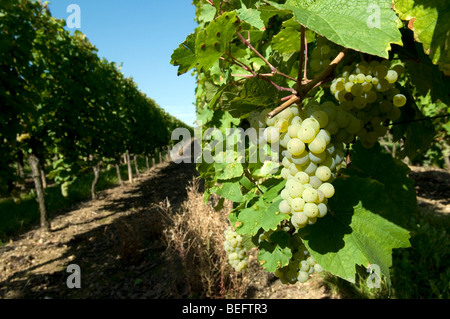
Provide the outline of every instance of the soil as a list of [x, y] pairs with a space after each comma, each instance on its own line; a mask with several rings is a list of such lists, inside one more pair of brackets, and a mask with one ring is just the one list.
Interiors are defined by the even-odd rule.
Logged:
[[[166, 248], [161, 239], [162, 227], [160, 209], [160, 205], [169, 205], [175, 213], [187, 197], [186, 186], [197, 174], [194, 164], [164, 162], [153, 167], [136, 179], [134, 184], [128, 183], [100, 192], [97, 200], [82, 202], [65, 213], [57, 216], [51, 222], [51, 232], [42, 235], [35, 229], [13, 240], [0, 248], [0, 299], [82, 298], [91, 299], [161, 299], [178, 298], [176, 283], [176, 277], [164, 254]], [[283, 285], [270, 274], [258, 276], [251, 284], [245, 297], [253, 299], [303, 299], [340, 298], [340, 296], [328, 291], [319, 276], [313, 276], [306, 284]], [[428, 212], [446, 215], [450, 213], [450, 172], [443, 170], [412, 167], [411, 177], [416, 181], [419, 207]], [[66, 279], [71, 275], [66, 271], [69, 264], [78, 264], [82, 272], [81, 280], [82, 289], [67, 289]]]

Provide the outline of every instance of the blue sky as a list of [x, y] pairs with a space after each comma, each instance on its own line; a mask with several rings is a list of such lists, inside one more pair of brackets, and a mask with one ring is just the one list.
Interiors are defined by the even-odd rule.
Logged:
[[[195, 8], [189, 0], [52, 0], [49, 5], [52, 15], [67, 21], [72, 12], [67, 12], [68, 5], [75, 4], [81, 8], [81, 26], [78, 30], [84, 33], [87, 37], [98, 49], [98, 55], [118, 64], [123, 63], [122, 72], [128, 77], [132, 77], [142, 91], [168, 112], [191, 126], [195, 118], [195, 78], [188, 73], [177, 77], [177, 68], [170, 64], [170, 58], [172, 53], [196, 27], [195, 16]], [[67, 30], [77, 30], [73, 28]]]

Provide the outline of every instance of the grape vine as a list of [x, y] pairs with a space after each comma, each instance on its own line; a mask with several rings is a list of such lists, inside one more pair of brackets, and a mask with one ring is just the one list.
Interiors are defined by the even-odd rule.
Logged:
[[[221, 132], [217, 140], [230, 142], [225, 151], [222, 143], [215, 143], [209, 139], [198, 141], [217, 159], [227, 157], [227, 162], [198, 161], [197, 168], [206, 185], [205, 201], [212, 192], [235, 203], [229, 217], [230, 231], [240, 238], [244, 249], [257, 248], [259, 265], [286, 283], [305, 282], [312, 273], [324, 270], [352, 282], [356, 273], [355, 266], [377, 264], [388, 284], [393, 249], [410, 247], [409, 234], [404, 227], [417, 206], [413, 182], [408, 177], [408, 166], [382, 151], [378, 141], [389, 133], [403, 143], [400, 155], [412, 157], [429, 147], [434, 130], [419, 130], [414, 121], [424, 117], [415, 102], [421, 95], [427, 95], [426, 84], [417, 79], [417, 60], [437, 78], [432, 95], [433, 101], [449, 102], [447, 73], [449, 61], [429, 58], [426, 47], [415, 41], [414, 33], [421, 30], [409, 30], [404, 1], [380, 1], [377, 8], [383, 19], [370, 20], [370, 1], [289, 1], [196, 1], [198, 28], [174, 51], [171, 63], [177, 66], [180, 75], [193, 69], [198, 81], [196, 93], [198, 130], [204, 133], [215, 127]], [[236, 256], [234, 243], [225, 245], [235, 270], [244, 269], [240, 264], [242, 249]], [[245, 155], [238, 151], [241, 145], [245, 145]]]
[[[151, 99], [142, 93], [132, 79], [126, 78], [116, 64], [100, 58], [94, 45], [88, 41], [85, 35], [78, 31], [72, 34], [64, 29], [65, 21], [53, 18], [47, 5], [38, 1], [24, 0], [4, 0], [0, 5], [0, 118], [0, 193], [14, 194], [23, 178], [14, 171], [14, 166], [23, 167], [27, 161], [36, 166], [35, 181], [41, 183], [37, 175], [41, 173], [43, 179], [49, 178], [60, 184], [63, 197], [70, 194], [70, 184], [81, 174], [92, 168], [97, 175], [101, 164], [119, 164], [122, 154], [151, 156], [171, 143], [171, 133], [175, 128], [188, 126], [167, 113]], [[42, 220], [46, 220], [45, 203], [41, 203]], [[95, 188], [93, 183], [92, 194], [95, 199]], [[48, 227], [48, 223], [42, 223], [43, 228]]]

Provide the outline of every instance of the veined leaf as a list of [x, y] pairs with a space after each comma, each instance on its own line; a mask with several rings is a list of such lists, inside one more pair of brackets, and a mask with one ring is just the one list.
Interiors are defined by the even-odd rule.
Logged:
[[436, 0], [427, 2], [415, 0], [394, 0], [395, 9], [401, 19], [409, 21], [408, 27], [414, 32], [415, 39], [423, 44], [424, 50], [430, 57], [433, 63], [439, 65], [440, 69], [449, 77], [450, 73], [450, 4], [448, 0]]
[[[329, 201], [331, 212], [326, 216], [310, 227], [308, 226], [300, 232], [308, 249], [312, 255], [323, 268], [344, 279], [355, 283], [356, 265], [367, 267], [371, 264], [375, 264], [379, 266], [382, 272], [390, 283], [389, 269], [392, 265], [392, 249], [409, 247], [409, 233], [404, 229], [390, 222], [379, 215], [372, 212], [374, 204], [378, 203], [380, 210], [387, 210], [392, 203], [386, 195], [382, 184], [368, 178], [351, 177], [353, 178], [335, 180], [336, 195]], [[368, 201], [372, 207], [367, 208]]]
[[263, 198], [260, 198], [257, 203], [252, 206], [241, 211], [237, 217], [236, 221], [240, 222], [242, 226], [236, 230], [240, 234], [249, 234], [253, 236], [262, 228], [266, 231], [270, 230], [270, 229], [274, 230], [279, 224], [282, 220], [286, 219], [286, 215], [281, 214], [278, 209], [278, 206], [281, 201], [281, 198], [274, 200], [272, 204], [268, 204], [264, 202]]
[[370, 0], [363, 1], [357, 0], [319, 0], [315, 1], [299, 0], [287, 0], [285, 4], [278, 4], [271, 1], [266, 1], [273, 6], [280, 9], [289, 10], [293, 12], [295, 20], [309, 29], [327, 38], [331, 41], [348, 48], [385, 58], [388, 58], [388, 52], [391, 47], [391, 43], [402, 45], [401, 35], [398, 29], [397, 24], [398, 18], [395, 13], [391, 8], [391, 1], [385, 0], [372, 1]]

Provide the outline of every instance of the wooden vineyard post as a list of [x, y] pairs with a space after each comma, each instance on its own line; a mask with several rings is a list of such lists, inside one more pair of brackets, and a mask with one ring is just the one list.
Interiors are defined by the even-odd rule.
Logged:
[[32, 172], [32, 177], [34, 181], [38, 204], [39, 204], [40, 218], [40, 224], [41, 230], [46, 231], [50, 231], [50, 224], [47, 218], [47, 213], [45, 201], [45, 196], [43, 187], [42, 183], [40, 165], [39, 160], [34, 154], [30, 154], [29, 158], [29, 162]]

